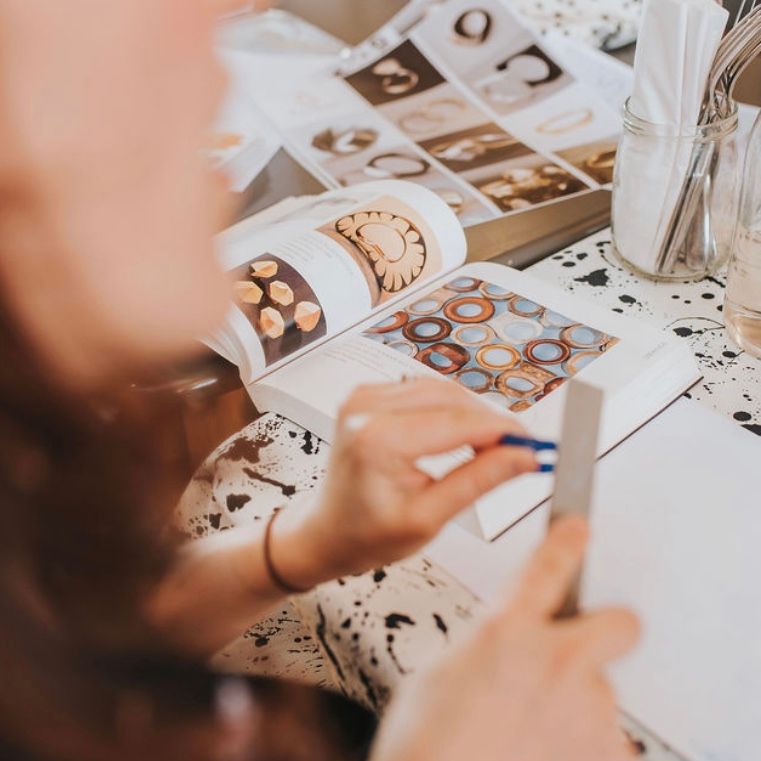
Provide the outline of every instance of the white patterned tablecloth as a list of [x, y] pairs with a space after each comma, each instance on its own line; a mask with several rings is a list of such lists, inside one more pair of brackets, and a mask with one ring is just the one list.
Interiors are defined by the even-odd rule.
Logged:
[[[283, 606], [267, 620], [258, 623], [214, 659], [217, 667], [235, 672], [260, 673], [295, 678], [337, 688], [380, 711], [397, 684], [431, 658], [446, 658], [452, 641], [471, 626], [483, 606], [471, 592], [420, 554], [404, 562], [357, 577], [338, 580]], [[705, 378], [690, 392], [693, 397], [761, 436], [761, 363], [731, 345], [722, 323], [722, 305], [725, 282], [721, 275], [696, 284], [659, 284], [642, 281], [620, 267], [612, 257], [608, 230], [534, 265], [531, 272], [578, 295], [648, 322], [689, 342], [703, 370]], [[218, 448], [196, 475], [180, 505], [179, 521], [191, 536], [201, 536], [236, 525], [265, 520], [273, 509], [317, 489], [325, 472], [329, 447], [310, 433], [276, 415], [266, 415]], [[674, 759], [669, 750], [621, 717], [643, 745], [643, 757], [649, 761]]]

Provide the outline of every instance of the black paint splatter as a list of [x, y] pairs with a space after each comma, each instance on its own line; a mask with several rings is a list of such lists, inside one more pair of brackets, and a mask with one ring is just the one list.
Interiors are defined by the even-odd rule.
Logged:
[[226, 499], [227, 508], [230, 512], [234, 512], [244, 507], [251, 499], [250, 495], [242, 494], [229, 494]]
[[305, 454], [310, 455], [318, 453], [319, 449], [319, 440], [309, 431], [305, 431], [303, 435], [303, 443], [301, 449]]
[[734, 414], [734, 420], [741, 422], [745, 422], [750, 421], [752, 416], [748, 413], [743, 411], [739, 411]]
[[263, 476], [250, 468], [244, 467], [243, 471], [250, 479], [279, 488], [284, 496], [293, 496], [296, 492], [296, 486], [285, 484], [280, 481]]
[[637, 300], [633, 297], [628, 295], [621, 295], [620, 297], [619, 295], [619, 299], [622, 303], [629, 304], [635, 304]]
[[755, 424], [748, 424], [741, 426], [754, 434], [761, 436], [761, 425]]
[[326, 617], [321, 605], [317, 604], [317, 610], [319, 618], [315, 632], [319, 641], [322, 645], [324, 650], [334, 667], [340, 679], [344, 680], [345, 676], [339, 661], [334, 652], [327, 641], [326, 632]]
[[210, 524], [212, 528], [216, 530], [220, 528], [222, 515], [221, 513], [212, 513], [214, 514], [209, 514], [208, 519]]
[[434, 612], [433, 617], [435, 622], [438, 629], [446, 636], [448, 632], [448, 628], [442, 617], [438, 614]]
[[674, 329], [674, 333], [681, 337], [688, 337], [693, 335], [693, 330], [687, 327], [678, 327]]
[[402, 625], [408, 625], [413, 626], [415, 625], [415, 621], [407, 615], [398, 613], [393, 613], [386, 616], [385, 623], [386, 628], [391, 629], [401, 629]]
[[233, 441], [219, 456], [217, 460], [229, 460], [234, 462], [238, 462], [244, 460], [252, 464], [259, 463], [261, 450], [272, 444], [274, 440], [266, 436], [255, 440], [240, 436]]
[[387, 575], [384, 569], [376, 569], [373, 574], [373, 580], [376, 584], [380, 584], [387, 576]]
[[609, 277], [606, 269], [602, 268], [594, 271], [585, 276], [573, 279], [574, 281], [596, 287], [603, 287], [609, 285]]

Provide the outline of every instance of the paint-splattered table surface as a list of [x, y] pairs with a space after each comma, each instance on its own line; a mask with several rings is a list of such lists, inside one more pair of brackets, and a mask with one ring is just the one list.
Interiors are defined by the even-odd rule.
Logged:
[[[258, 623], [216, 658], [217, 667], [235, 672], [272, 674], [331, 685], [379, 710], [397, 685], [431, 658], [446, 658], [454, 640], [470, 629], [483, 604], [467, 589], [421, 555], [359, 577], [338, 580], [283, 606], [272, 618]], [[704, 378], [689, 394], [754, 433], [761, 434], [761, 363], [739, 351], [728, 339], [722, 320], [724, 281], [722, 274], [696, 284], [660, 284], [640, 280], [619, 266], [612, 255], [608, 230], [534, 265], [531, 272], [580, 296], [655, 325], [689, 342], [703, 370]], [[267, 414], [217, 449], [190, 485], [180, 507], [179, 520], [193, 537], [266, 519], [275, 508], [311, 496], [321, 483], [327, 462], [328, 446], [290, 421]], [[645, 746], [645, 761], [673, 761], [674, 757], [662, 744], [622, 718], [623, 722]]]

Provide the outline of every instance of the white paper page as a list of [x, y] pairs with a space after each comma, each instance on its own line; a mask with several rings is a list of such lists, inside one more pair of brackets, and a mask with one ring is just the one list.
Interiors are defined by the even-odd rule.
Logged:
[[643, 620], [643, 640], [636, 652], [612, 671], [622, 707], [692, 761], [758, 761], [761, 739], [761, 505], [756, 477], [761, 459], [761, 440], [694, 402], [682, 400], [602, 461], [598, 474], [598, 492], [593, 515], [594, 538], [587, 568], [584, 599], [587, 605], [623, 604], [633, 609]]
[[[758, 582], [761, 577], [761, 509], [755, 477], [761, 457], [761, 440], [691, 400], [681, 399], [599, 462], [592, 520], [592, 539], [584, 580], [584, 606], [624, 605], [635, 611], [641, 619], [644, 637], [635, 652], [611, 671], [622, 708], [690, 761], [757, 761], [761, 738], [761, 615]], [[548, 508], [544, 505], [488, 546], [453, 522], [425, 549], [425, 553], [486, 601], [501, 601], [546, 532]]]
[[245, 359], [240, 370], [245, 384], [341, 332], [461, 263], [467, 250], [462, 229], [447, 205], [431, 192], [408, 183], [377, 182], [347, 192], [335, 191], [316, 200], [310, 207], [300, 207], [294, 216], [263, 230], [256, 219], [243, 222], [227, 231], [220, 239], [223, 264], [236, 281], [236, 302], [228, 317], [232, 337]]
[[[700, 376], [691, 359], [674, 341], [655, 330], [578, 299], [531, 276], [496, 264], [469, 264], [419, 297], [403, 311], [391, 308], [313, 354], [283, 368], [248, 389], [258, 408], [278, 411], [330, 441], [338, 409], [356, 386], [368, 383], [392, 382], [415, 376], [442, 377], [434, 367], [442, 354], [463, 364], [448, 375], [473, 390], [482, 381], [490, 386], [478, 396], [505, 414], [515, 414], [534, 436], [553, 439], [559, 435], [565, 395], [563, 379], [578, 372], [605, 389], [607, 402], [600, 444], [600, 455], [657, 412]], [[533, 474], [517, 479], [480, 500], [476, 509], [483, 537], [494, 538], [551, 494], [552, 478]], [[452, 288], [463, 288], [466, 293], [475, 279], [479, 295], [462, 297], [481, 308], [494, 310], [490, 320], [458, 323], [452, 316]], [[446, 337], [409, 340], [410, 331], [448, 330]], [[481, 345], [474, 345], [472, 331], [485, 333]], [[511, 308], [535, 314], [531, 317], [517, 315]], [[382, 333], [362, 333], [380, 324]], [[544, 351], [560, 353], [558, 357], [542, 357]], [[597, 341], [606, 350], [589, 349]], [[589, 343], [585, 350], [574, 336]], [[403, 327], [392, 328], [401, 319], [406, 320]], [[483, 289], [495, 296], [485, 299]], [[562, 341], [576, 343], [572, 349]]]

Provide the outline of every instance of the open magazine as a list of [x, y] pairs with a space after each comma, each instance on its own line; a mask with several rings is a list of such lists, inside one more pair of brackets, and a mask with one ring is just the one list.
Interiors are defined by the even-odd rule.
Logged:
[[[329, 193], [304, 203], [288, 204], [264, 224], [255, 217], [232, 228], [221, 238], [223, 260], [235, 279], [235, 301], [224, 329], [208, 343], [238, 366], [252, 398], [259, 410], [278, 412], [331, 442], [339, 406], [357, 385], [420, 377], [447, 378], [464, 386], [502, 414], [516, 415], [535, 435], [552, 439], [559, 437], [565, 380], [581, 372], [607, 392], [599, 455], [603, 454], [664, 408], [701, 377], [687, 346], [676, 338], [586, 302], [526, 274], [498, 264], [466, 264], [466, 239], [455, 215], [434, 192], [408, 183], [385, 181]], [[552, 477], [532, 473], [497, 489], [474, 506], [481, 534], [492, 540], [551, 494]], [[469, 452], [457, 452], [428, 465], [440, 474], [469, 457]]]
[[[451, 207], [465, 227], [601, 188], [611, 182], [621, 122], [617, 98], [607, 99], [585, 82], [597, 80], [563, 61], [560, 48], [535, 38], [504, 0], [428, 2], [412, 2], [396, 19], [346, 57], [316, 62], [314, 57], [229, 53], [223, 54], [234, 79], [240, 79], [292, 158], [328, 188], [348, 187], [375, 179], [405, 179], [433, 190]], [[597, 60], [591, 68], [610, 71], [611, 62]]]

